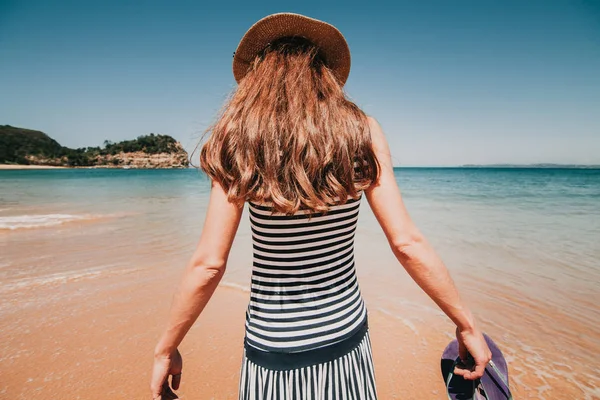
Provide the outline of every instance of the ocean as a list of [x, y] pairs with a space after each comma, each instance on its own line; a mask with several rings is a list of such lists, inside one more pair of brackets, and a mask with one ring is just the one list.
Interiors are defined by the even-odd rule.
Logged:
[[[600, 398], [600, 305], [600, 169], [523, 168], [397, 168], [395, 174], [411, 216], [446, 263], [458, 287], [483, 329], [492, 335], [503, 350], [511, 368], [511, 380], [528, 398], [551, 399], [565, 393], [575, 393], [575, 398], [587, 399]], [[160, 274], [179, 273], [191, 255], [200, 236], [210, 188], [208, 178], [196, 170], [65, 169], [61, 170], [0, 170], [0, 318], [11, 318], [25, 310], [43, 310], [47, 306], [107, 289], [94, 283], [109, 275], [111, 284], [126, 287], [132, 279], [150, 281]], [[453, 337], [449, 322], [411, 280], [395, 259], [364, 198], [356, 238], [356, 262], [361, 289], [368, 308], [410, 328], [422, 347], [432, 346], [424, 332], [434, 329], [444, 341]], [[248, 291], [251, 262], [250, 228], [245, 210], [222, 285], [242, 291]], [[15, 329], [0, 328], [0, 337], [5, 341], [18, 334]]]

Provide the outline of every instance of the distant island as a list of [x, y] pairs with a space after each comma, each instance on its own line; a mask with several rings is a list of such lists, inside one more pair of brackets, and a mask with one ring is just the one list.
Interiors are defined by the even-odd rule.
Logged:
[[154, 133], [137, 137], [136, 139], [123, 141], [116, 143], [105, 141], [102, 147], [89, 147], [74, 149], [63, 146], [43, 132], [39, 131], [5, 125], [0, 125], [0, 164], [39, 166], [60, 167], [91, 167], [114, 168], [187, 168], [189, 164], [188, 155], [180, 143], [170, 136]]

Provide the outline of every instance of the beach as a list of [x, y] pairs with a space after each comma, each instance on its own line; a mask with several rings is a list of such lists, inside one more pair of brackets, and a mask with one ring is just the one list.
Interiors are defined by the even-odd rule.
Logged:
[[[0, 171], [0, 376], [0, 398], [29, 399], [69, 398], [78, 399], [149, 398], [149, 384], [154, 346], [166, 323], [173, 292], [200, 235], [209, 191], [208, 179], [195, 170], [148, 171], [63, 169], [47, 170]], [[489, 334], [503, 351], [509, 365], [511, 388], [516, 399], [600, 399], [600, 365], [595, 356], [600, 353], [599, 263], [600, 255], [600, 170], [397, 169], [395, 173], [411, 215], [445, 261], [466, 303], [470, 306], [483, 331]], [[454, 327], [413, 282], [396, 261], [364, 198], [355, 243], [357, 274], [368, 311], [379, 399], [446, 399], [440, 369], [440, 354], [453, 336]], [[246, 209], [232, 249], [225, 276], [208, 305], [180, 347], [184, 362], [180, 399], [236, 399], [252, 258], [251, 236]]]
[[39, 165], [34, 165], [14, 164], [0, 164], [0, 170], [21, 170], [42, 169], [63, 169], [68, 167], [57, 166]]

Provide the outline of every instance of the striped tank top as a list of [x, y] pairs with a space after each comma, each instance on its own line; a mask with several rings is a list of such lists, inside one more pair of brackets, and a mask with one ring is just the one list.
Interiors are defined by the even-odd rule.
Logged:
[[308, 351], [335, 344], [353, 336], [365, 326], [367, 321], [367, 312], [358, 284], [354, 262], [354, 238], [361, 199], [349, 199], [346, 204], [332, 206], [327, 213], [316, 213], [309, 210], [302, 210], [291, 216], [274, 212], [269, 205], [249, 202], [249, 212], [253, 243], [253, 262], [250, 300], [246, 313], [245, 345], [263, 351], [279, 353], [292, 353]]

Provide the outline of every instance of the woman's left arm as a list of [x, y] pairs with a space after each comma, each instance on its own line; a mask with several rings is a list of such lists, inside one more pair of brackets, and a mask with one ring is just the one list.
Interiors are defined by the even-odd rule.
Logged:
[[167, 395], [170, 390], [167, 379], [169, 375], [173, 375], [171, 386], [173, 390], [178, 390], [181, 374], [181, 357], [177, 348], [210, 299], [224, 274], [229, 253], [238, 228], [244, 205], [238, 205], [228, 201], [227, 194], [219, 184], [213, 180], [206, 217], [200, 240], [194, 253], [187, 265], [177, 291], [174, 296], [166, 329], [155, 348], [153, 373], [151, 383], [151, 390], [154, 399]]

